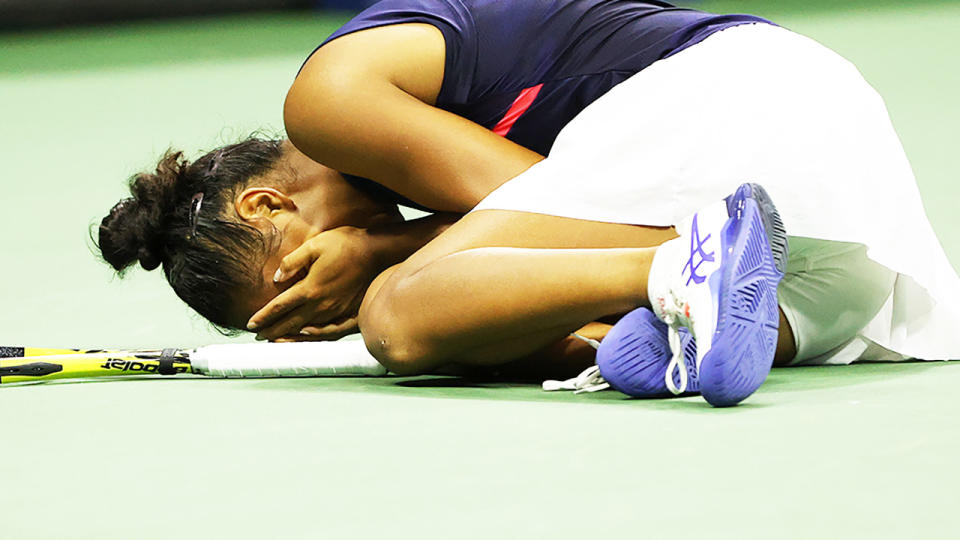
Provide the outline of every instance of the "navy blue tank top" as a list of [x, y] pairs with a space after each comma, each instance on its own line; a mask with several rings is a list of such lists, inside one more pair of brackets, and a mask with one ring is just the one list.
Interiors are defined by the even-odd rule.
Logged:
[[770, 22], [751, 15], [716, 15], [656, 1], [606, 0], [384, 0], [363, 11], [330, 36], [324, 43], [360, 30], [401, 23], [427, 23], [439, 29], [445, 38], [446, 52], [444, 78], [435, 106], [477, 123], [539, 154], [547, 156], [559, 131], [584, 108], [619, 83], [656, 62], [701, 41], [713, 33], [740, 24]]

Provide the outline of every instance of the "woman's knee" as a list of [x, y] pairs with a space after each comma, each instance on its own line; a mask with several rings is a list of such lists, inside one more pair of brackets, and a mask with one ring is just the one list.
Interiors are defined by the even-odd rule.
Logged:
[[358, 321], [360, 330], [368, 351], [391, 372], [402, 375], [423, 373], [436, 366], [436, 353], [430, 349], [428, 340], [424, 339], [408, 322], [409, 318], [404, 317], [395, 300], [398, 291], [407, 275], [407, 271], [402, 264], [390, 268], [375, 279], [368, 290], [360, 308]]

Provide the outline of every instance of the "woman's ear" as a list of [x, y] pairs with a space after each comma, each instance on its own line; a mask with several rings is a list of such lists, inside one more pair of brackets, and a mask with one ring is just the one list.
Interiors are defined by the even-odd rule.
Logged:
[[246, 221], [252, 221], [258, 218], [274, 218], [279, 213], [297, 211], [297, 206], [291, 198], [277, 189], [266, 187], [249, 187], [238, 195], [235, 202], [236, 211], [241, 218]]

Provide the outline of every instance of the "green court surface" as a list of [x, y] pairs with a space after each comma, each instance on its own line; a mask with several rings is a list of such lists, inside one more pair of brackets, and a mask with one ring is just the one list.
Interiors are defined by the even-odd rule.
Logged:
[[[0, 387], [0, 539], [333, 538], [906, 538], [954, 538], [960, 533], [954, 513], [960, 502], [958, 364], [941, 362], [777, 369], [757, 394], [735, 409], [713, 410], [700, 399], [631, 400], [613, 392], [584, 395], [542, 393], [538, 386], [442, 377], [364, 379], [232, 380], [181, 378], [34, 384]], [[3, 158], [0, 345], [103, 347], [191, 346], [226, 341], [180, 304], [158, 274], [135, 270], [121, 281], [91, 255], [88, 230], [124, 193], [123, 179], [152, 163], [170, 145], [194, 154], [260, 128], [280, 132], [283, 96], [305, 55], [346, 16], [261, 15], [0, 35], [0, 154]], [[739, 2], [700, 2], [706, 9], [755, 12], [821, 41], [851, 59], [884, 96], [918, 178], [928, 213], [954, 266], [960, 266], [957, 165], [960, 81], [959, 2]]]

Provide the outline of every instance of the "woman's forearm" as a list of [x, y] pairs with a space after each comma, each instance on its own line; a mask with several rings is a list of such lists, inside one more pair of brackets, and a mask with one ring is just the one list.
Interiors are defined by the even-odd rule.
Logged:
[[399, 223], [374, 227], [367, 230], [375, 262], [381, 271], [401, 262], [435, 238], [463, 216], [459, 214], [447, 213], [437, 213], [420, 218]]

